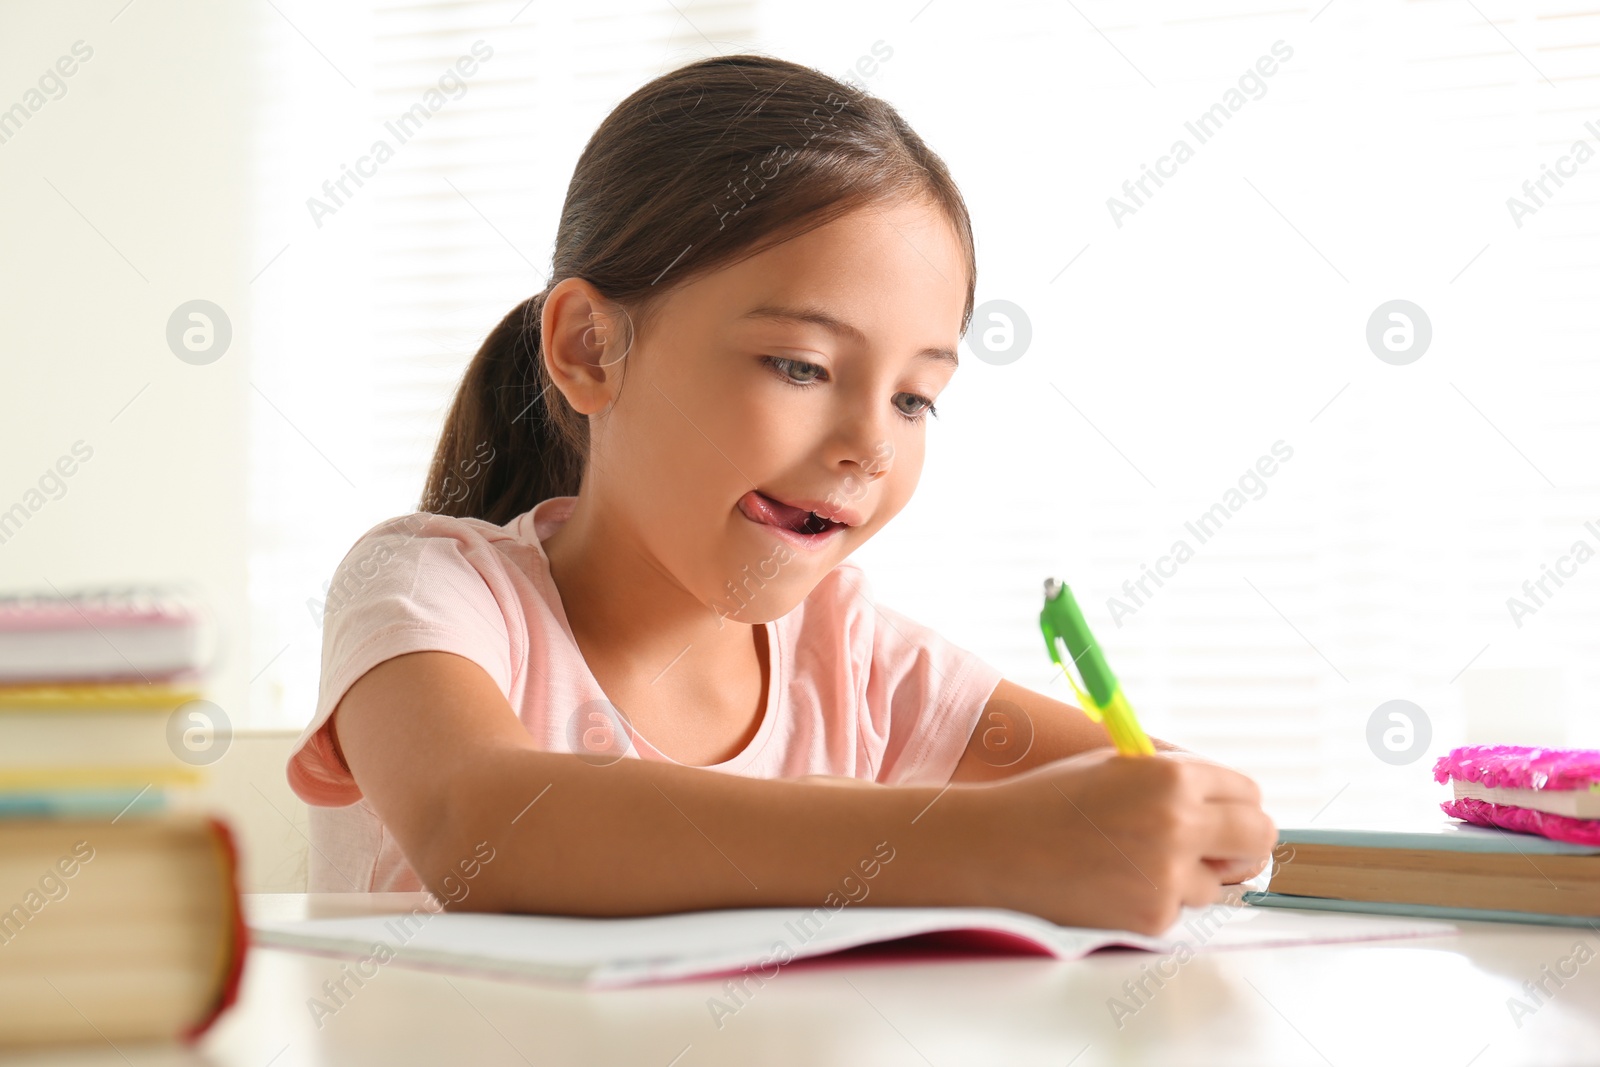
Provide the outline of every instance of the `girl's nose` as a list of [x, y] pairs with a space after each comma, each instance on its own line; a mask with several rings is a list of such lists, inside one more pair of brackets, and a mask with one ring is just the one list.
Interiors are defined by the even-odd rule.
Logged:
[[857, 461], [861, 469], [861, 477], [868, 481], [876, 480], [887, 474], [890, 468], [894, 451], [892, 443], [886, 439], [878, 441], [870, 454]]
[[834, 454], [837, 461], [849, 465], [863, 481], [872, 481], [883, 476], [891, 467], [894, 451], [886, 426], [868, 415], [858, 412], [846, 415], [835, 436]]

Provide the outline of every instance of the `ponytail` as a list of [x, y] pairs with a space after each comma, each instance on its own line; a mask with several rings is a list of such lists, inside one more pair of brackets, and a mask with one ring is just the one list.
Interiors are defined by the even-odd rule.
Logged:
[[470, 362], [447, 418], [429, 470], [420, 510], [457, 517], [478, 518], [500, 526], [548, 497], [577, 494], [587, 448], [587, 423], [553, 386], [541, 356], [541, 319], [546, 290], [524, 300], [494, 328]]

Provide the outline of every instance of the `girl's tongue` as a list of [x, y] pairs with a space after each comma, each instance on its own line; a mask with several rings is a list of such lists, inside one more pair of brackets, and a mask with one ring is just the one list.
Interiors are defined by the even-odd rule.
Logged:
[[750, 490], [738, 502], [739, 509], [754, 522], [784, 527], [795, 531], [808, 533], [819, 532], [830, 524], [822, 520], [812, 520], [811, 512], [782, 503], [755, 490]]

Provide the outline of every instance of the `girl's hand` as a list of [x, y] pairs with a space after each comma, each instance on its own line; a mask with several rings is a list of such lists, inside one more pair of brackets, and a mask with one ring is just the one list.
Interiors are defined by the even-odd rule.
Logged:
[[960, 822], [950, 828], [966, 843], [968, 876], [976, 880], [975, 896], [991, 905], [1032, 912], [1061, 925], [1124, 929], [1157, 936], [1176, 922], [1182, 906], [1203, 907], [1218, 901], [1221, 886], [1261, 870], [1276, 842], [1276, 828], [1260, 806], [1260, 789], [1245, 774], [1184, 754], [1128, 758], [1100, 748], [993, 783], [963, 789], [951, 815]]
[[1268, 857], [1263, 857], [1255, 860], [1238, 861], [1206, 860], [1207, 864], [1214, 868], [1222, 885], [1237, 885], [1255, 877], [1267, 868]]
[[[1234, 861], [1209, 859], [1205, 861], [1216, 870], [1223, 885], [1236, 885], [1256, 876], [1266, 869], [1271, 856], [1265, 856], [1245, 861]], [[1192, 761], [1222, 766], [1186, 750], [1174, 748], [1163, 753], [1167, 758]]]

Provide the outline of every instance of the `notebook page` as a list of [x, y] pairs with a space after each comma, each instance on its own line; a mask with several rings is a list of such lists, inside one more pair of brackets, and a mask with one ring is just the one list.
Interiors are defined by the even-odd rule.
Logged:
[[1380, 917], [1317, 914], [1220, 907], [1188, 910], [1160, 939], [1131, 932], [1060, 927], [1031, 915], [999, 909], [929, 908], [747, 909], [610, 919], [417, 911], [408, 915], [251, 923], [259, 944], [373, 959], [380, 943], [397, 962], [581, 983], [597, 988], [712, 974], [752, 967], [768, 971], [790, 960], [918, 934], [957, 930], [993, 931], [1027, 942], [1060, 959], [1076, 959], [1110, 944], [1170, 953], [1183, 944], [1202, 950], [1424, 936], [1455, 932], [1448, 923]]

